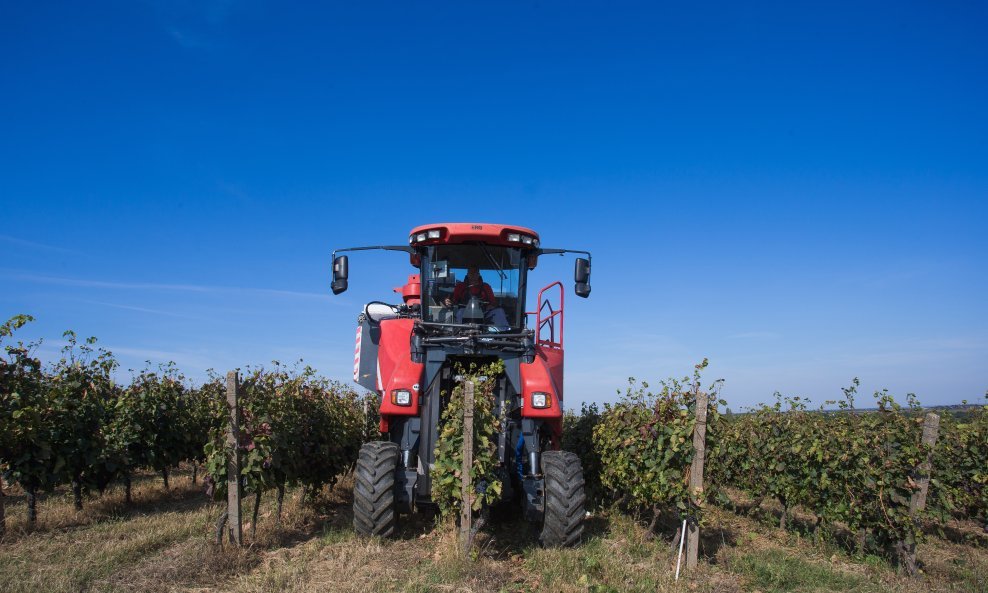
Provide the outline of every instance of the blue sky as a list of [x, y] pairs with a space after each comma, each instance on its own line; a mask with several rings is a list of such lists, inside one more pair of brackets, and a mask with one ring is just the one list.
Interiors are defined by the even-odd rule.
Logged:
[[[775, 390], [826, 401], [857, 375], [865, 392], [884, 387], [935, 404], [981, 399], [988, 388], [988, 75], [987, 8], [977, 3], [738, 3], [690, 5], [536, 2], [344, 3], [328, 6], [233, 1], [6, 4], [0, 18], [0, 317], [27, 312], [39, 319], [21, 335], [45, 338], [43, 357], [57, 352], [62, 329], [95, 336], [121, 358], [123, 379], [144, 361], [174, 360], [189, 374], [301, 357], [330, 376], [346, 379], [350, 373], [354, 322], [362, 302], [384, 298], [413, 271], [399, 253], [367, 253], [351, 258], [351, 290], [336, 298], [329, 293], [330, 253], [335, 247], [403, 242], [412, 226], [439, 221], [505, 222], [535, 227], [546, 246], [588, 249], [594, 253], [593, 294], [589, 300], [567, 299], [567, 401], [611, 401], [630, 375], [651, 380], [686, 373], [705, 356], [712, 361], [707, 377], [726, 379], [723, 395], [736, 408], [769, 398]], [[572, 259], [543, 258], [534, 281], [571, 280]]]

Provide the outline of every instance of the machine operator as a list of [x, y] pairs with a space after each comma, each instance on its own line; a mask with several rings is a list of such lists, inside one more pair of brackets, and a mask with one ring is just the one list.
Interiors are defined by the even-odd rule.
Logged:
[[[509, 327], [504, 310], [498, 306], [496, 298], [490, 285], [483, 280], [478, 266], [472, 266], [468, 268], [466, 278], [455, 285], [452, 297], [452, 305], [465, 305], [472, 297], [476, 297], [484, 303], [485, 319], [491, 324], [499, 328], [505, 329]], [[462, 322], [463, 310], [461, 309], [456, 313], [457, 322]]]

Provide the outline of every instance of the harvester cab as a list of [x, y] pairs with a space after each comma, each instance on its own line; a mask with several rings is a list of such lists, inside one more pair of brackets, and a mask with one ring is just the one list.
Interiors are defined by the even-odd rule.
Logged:
[[333, 251], [333, 294], [348, 290], [349, 257], [337, 253], [376, 249], [407, 252], [411, 265], [417, 269], [397, 291], [402, 295], [401, 303], [370, 302], [358, 317], [353, 381], [379, 395], [382, 440], [365, 444], [358, 455], [354, 494], [354, 525], [359, 534], [392, 536], [399, 513], [433, 509], [431, 474], [442, 412], [455, 385], [455, 363], [503, 361], [504, 375], [496, 378], [494, 410], [502, 410], [496, 451], [504, 501], [516, 501], [525, 518], [541, 525], [541, 541], [548, 546], [572, 545], [581, 539], [584, 510], [583, 477], [578, 456], [560, 450], [563, 410], [563, 353], [564, 291], [562, 282], [555, 281], [538, 290], [533, 309], [527, 307], [528, 277], [542, 255], [578, 253], [575, 265], [575, 293], [582, 298], [590, 295], [590, 252], [575, 250], [542, 248], [538, 234], [527, 228], [495, 224], [445, 223], [417, 227], [411, 231], [408, 245], [357, 247]]

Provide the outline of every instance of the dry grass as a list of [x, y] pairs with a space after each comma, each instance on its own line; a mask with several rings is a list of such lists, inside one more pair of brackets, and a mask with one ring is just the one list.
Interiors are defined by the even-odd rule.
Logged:
[[710, 511], [710, 522], [717, 526], [707, 532], [727, 534], [726, 538], [734, 543], [717, 547], [712, 562], [744, 577], [749, 586], [765, 593], [772, 591], [865, 591], [907, 593], [934, 592], [963, 592], [988, 593], [988, 552], [983, 548], [958, 544], [933, 536], [918, 547], [917, 554], [924, 571], [922, 578], [912, 579], [903, 575], [885, 559], [874, 556], [858, 557], [834, 541], [817, 542], [810, 537], [777, 528], [777, 518], [774, 514], [756, 519], [715, 508]]
[[[9, 591], [49, 591], [112, 590], [116, 581], [128, 571], [143, 564], [151, 565], [157, 557], [169, 559], [162, 564], [189, 562], [213, 562], [212, 558], [196, 551], [206, 540], [210, 525], [219, 508], [207, 500], [198, 486], [191, 485], [188, 479], [174, 479], [170, 490], [165, 491], [159, 481], [147, 476], [135, 482], [132, 505], [125, 505], [123, 489], [115, 488], [99, 498], [90, 498], [82, 512], [75, 511], [70, 495], [64, 491], [43, 497], [38, 504], [38, 523], [33, 529], [27, 525], [24, 499], [13, 491], [7, 502], [8, 532], [0, 546], [0, 588]], [[153, 576], [149, 573], [145, 590], [151, 590]]]
[[243, 549], [212, 544], [213, 526], [222, 506], [209, 501], [179, 472], [166, 492], [157, 478], [146, 476], [134, 484], [134, 504], [125, 506], [120, 488], [86, 501], [86, 510], [75, 512], [70, 495], [61, 491], [40, 501], [38, 528], [29, 531], [24, 521], [24, 499], [8, 489], [8, 534], [0, 544], [0, 591], [123, 591], [338, 592], [371, 593], [393, 591], [432, 592], [604, 592], [871, 591], [914, 593], [922, 591], [970, 591], [988, 593], [988, 550], [932, 536], [918, 551], [927, 573], [920, 579], [906, 579], [884, 560], [874, 557], [856, 558], [834, 543], [819, 543], [777, 528], [771, 516], [754, 518], [712, 508], [702, 544], [707, 559], [689, 580], [673, 581], [676, 555], [667, 534], [652, 539], [638, 521], [620, 515], [592, 517], [588, 522], [586, 542], [579, 549], [545, 550], [538, 547], [528, 525], [520, 521], [498, 522], [478, 538], [476, 558], [464, 558], [458, 553], [453, 528], [416, 520], [403, 522], [397, 539], [387, 541], [359, 539], [351, 528], [350, 483], [345, 482], [303, 505], [296, 491], [286, 497], [283, 521], [276, 525], [274, 495], [263, 499], [256, 534]]

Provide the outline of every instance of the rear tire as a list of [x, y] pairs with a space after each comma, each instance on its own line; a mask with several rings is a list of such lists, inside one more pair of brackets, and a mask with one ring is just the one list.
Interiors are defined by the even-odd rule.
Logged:
[[547, 451], [542, 453], [542, 466], [545, 483], [545, 504], [543, 528], [540, 539], [544, 547], [565, 547], [577, 545], [582, 538], [585, 509], [584, 478], [579, 457], [573, 453], [562, 451]]
[[357, 533], [364, 536], [391, 537], [394, 533], [397, 520], [397, 511], [395, 501], [395, 472], [400, 457], [398, 445], [394, 443], [377, 441], [364, 444], [360, 449], [354, 475], [353, 523]]

